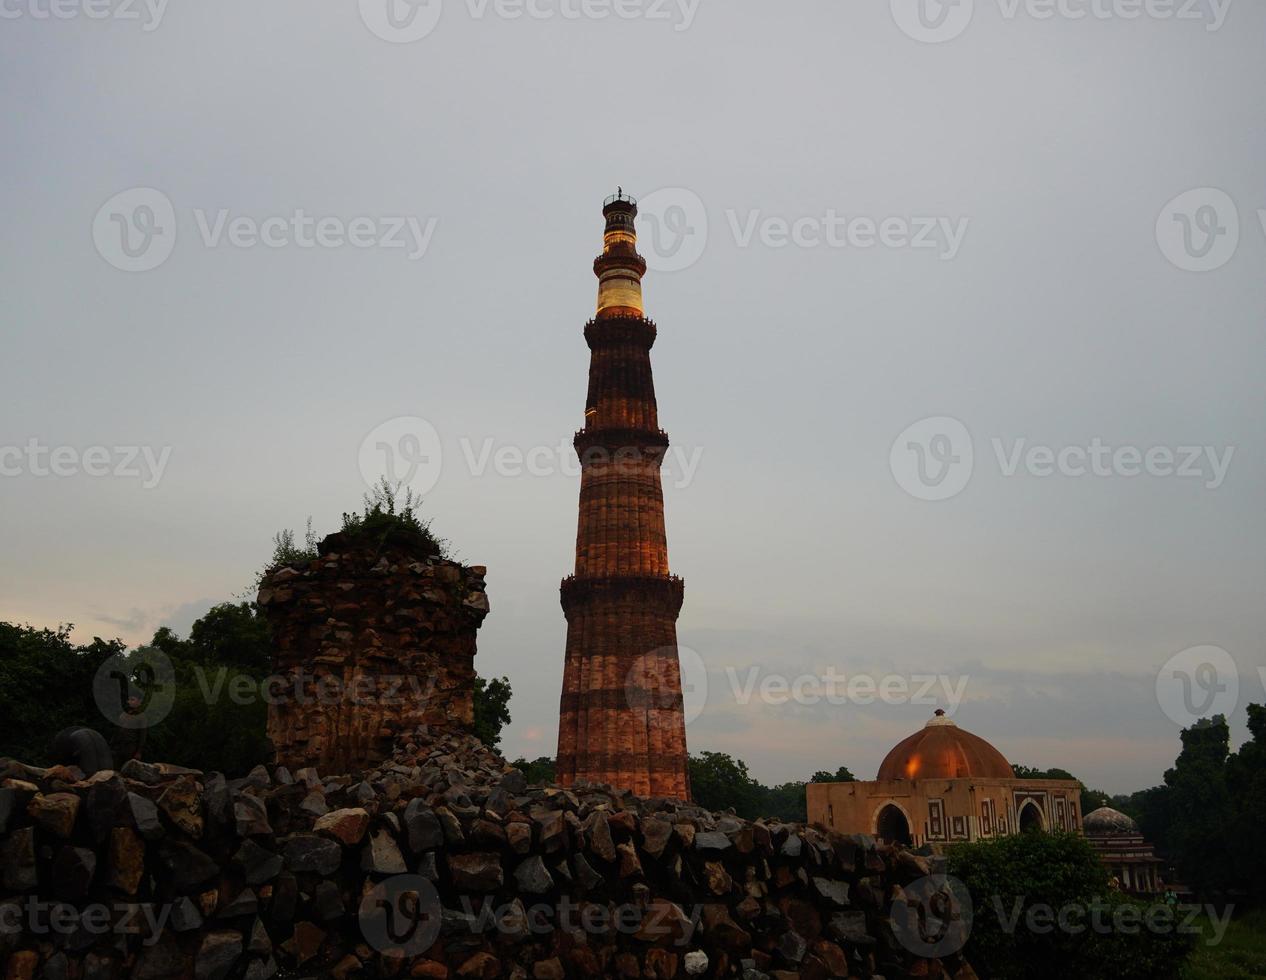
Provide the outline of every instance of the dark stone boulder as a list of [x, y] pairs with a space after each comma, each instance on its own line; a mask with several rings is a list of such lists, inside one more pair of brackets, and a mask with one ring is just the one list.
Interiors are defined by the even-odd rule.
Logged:
[[332, 875], [342, 862], [342, 850], [337, 842], [314, 835], [296, 835], [287, 842], [284, 851], [285, 867], [293, 873], [313, 873], [321, 875]]
[[247, 884], [254, 885], [264, 884], [277, 876], [283, 868], [284, 860], [282, 856], [263, 847], [248, 837], [243, 843], [233, 857], [233, 863], [239, 867]]
[[222, 930], [209, 933], [202, 941], [195, 960], [195, 980], [226, 980], [243, 954], [243, 936], [237, 931]]
[[192, 890], [216, 877], [219, 873], [219, 868], [211, 858], [193, 845], [180, 841], [163, 840], [158, 846], [159, 862], [179, 894], [189, 894]]
[[60, 897], [72, 900], [83, 898], [88, 894], [96, 871], [97, 859], [95, 852], [87, 848], [65, 845], [59, 848], [52, 869], [53, 892]]

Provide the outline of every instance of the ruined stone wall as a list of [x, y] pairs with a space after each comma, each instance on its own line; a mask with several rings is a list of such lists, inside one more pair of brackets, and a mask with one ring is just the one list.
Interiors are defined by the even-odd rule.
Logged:
[[337, 533], [322, 541], [319, 557], [308, 563], [273, 570], [262, 582], [257, 601], [273, 632], [275, 682], [269, 698], [268, 734], [276, 753], [276, 761], [293, 769], [316, 766], [327, 772], [350, 772], [375, 765], [389, 755], [398, 736], [426, 724], [434, 731], [469, 730], [473, 720], [474, 660], [477, 630], [489, 610], [483, 567], [418, 556], [396, 546], [381, 549], [368, 542]]
[[420, 732], [400, 741], [390, 759], [371, 771], [342, 776], [264, 766], [239, 779], [135, 761], [88, 779], [72, 768], [38, 770], [0, 759], [0, 975], [9, 980], [160, 980], [267, 980], [272, 976], [487, 978], [744, 978], [748, 980], [824, 980], [829, 977], [975, 977], [955, 951], [952, 905], [939, 905], [935, 922], [904, 913], [906, 894], [922, 896], [944, 860], [790, 824], [748, 820], [587, 784], [534, 786], [471, 736]]

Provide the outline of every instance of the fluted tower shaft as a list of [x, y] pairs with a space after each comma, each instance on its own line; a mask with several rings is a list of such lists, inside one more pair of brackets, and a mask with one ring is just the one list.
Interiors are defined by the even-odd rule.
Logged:
[[591, 356], [584, 426], [574, 440], [582, 464], [575, 574], [562, 582], [561, 601], [568, 624], [556, 773], [563, 786], [582, 780], [607, 783], [642, 795], [689, 799], [690, 794], [676, 626], [683, 596], [683, 581], [669, 574], [660, 467], [669, 439], [659, 427], [649, 351], [656, 337], [656, 326], [644, 316], [641, 283], [647, 265], [636, 249], [636, 201], [619, 193], [604, 204], [604, 249], [593, 265], [599, 284], [596, 316], [584, 329]]

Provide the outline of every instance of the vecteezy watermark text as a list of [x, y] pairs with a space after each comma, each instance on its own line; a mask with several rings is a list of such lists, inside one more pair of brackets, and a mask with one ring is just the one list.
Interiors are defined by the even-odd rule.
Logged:
[[869, 705], [877, 702], [889, 704], [949, 705], [949, 715], [961, 704], [969, 678], [963, 675], [952, 679], [949, 675], [917, 674], [908, 675], [890, 674], [880, 676], [862, 673], [846, 675], [829, 666], [820, 674], [803, 673], [794, 677], [765, 671], [756, 665], [743, 671], [731, 666], [724, 669], [736, 704], [747, 705], [756, 697], [763, 703], [777, 706], [792, 703], [804, 706], [826, 703], [835, 706], [850, 704]]
[[[1055, 20], [1072, 21], [1172, 21], [1203, 24], [1207, 32], [1219, 31], [1226, 21], [1233, 0], [995, 0], [999, 15], [1004, 22], [1013, 22], [1022, 18], [1041, 23]], [[890, 0], [892, 17], [902, 32], [914, 40], [929, 44], [951, 41], [964, 33], [972, 23], [977, 5], [976, 0]]]
[[963, 243], [970, 221], [969, 217], [891, 216], [878, 219], [872, 217], [843, 215], [831, 207], [819, 215], [791, 218], [764, 214], [759, 208], [742, 214], [732, 209], [725, 212], [735, 244], [742, 249], [756, 243], [773, 250], [792, 246], [808, 249], [824, 248], [839, 249], [848, 248], [865, 250], [877, 247], [898, 250], [936, 250], [938, 258], [947, 261], [956, 257]]
[[137, 902], [91, 903], [77, 907], [69, 903], [43, 900], [34, 896], [0, 902], [0, 936], [26, 933], [35, 936], [73, 936], [140, 935], [144, 946], [151, 946], [160, 939], [173, 910], [172, 905]]
[[168, 5], [168, 0], [0, 0], [0, 19], [7, 20], [28, 19], [36, 21], [85, 19], [92, 20], [143, 21], [141, 31], [151, 32], [159, 27]]
[[[424, 497], [439, 483], [446, 455], [438, 429], [428, 420], [413, 416], [402, 416], [382, 422], [363, 438], [358, 451], [358, 466], [367, 485], [375, 486], [384, 476]], [[490, 436], [477, 439], [463, 436], [457, 442], [465, 472], [476, 479], [492, 475], [500, 478], [580, 476], [583, 463], [571, 439], [560, 439], [559, 443], [524, 446], [501, 442]], [[660, 468], [662, 480], [677, 490], [692, 485], [704, 453], [702, 447], [671, 446], [664, 452]], [[584, 465], [633, 463], [644, 458], [640, 447], [593, 447], [585, 448]]]
[[408, 705], [423, 706], [431, 702], [437, 686], [436, 678], [413, 675], [358, 675], [346, 681], [341, 674], [310, 674], [300, 667], [295, 672], [258, 679], [244, 674], [232, 674], [224, 667], [210, 673], [199, 665], [193, 671], [198, 689], [207, 704], [214, 704], [225, 698], [238, 705], [261, 703], [271, 704], [316, 705], [350, 704], [355, 705]]
[[[964, 243], [971, 219], [966, 216], [940, 216], [927, 214], [877, 215], [845, 213], [831, 206], [818, 213], [791, 215], [771, 213], [759, 208], [724, 210], [725, 227], [735, 247], [745, 249], [758, 247], [779, 250], [787, 248], [863, 251], [881, 249], [935, 254], [942, 262], [956, 258]], [[652, 271], [673, 272], [689, 268], [701, 258], [709, 241], [710, 225], [707, 208], [699, 195], [684, 187], [666, 187], [641, 198], [638, 203], [639, 248]]]
[[[991, 438], [990, 443], [1000, 476], [1007, 477], [1022, 475], [1037, 479], [1060, 477], [1069, 479], [1154, 477], [1202, 480], [1205, 490], [1217, 490], [1225, 481], [1236, 447], [1210, 445], [1113, 445], [1096, 435], [1086, 443], [1057, 446], [1030, 442], [1027, 438]], [[912, 496], [924, 500], [946, 500], [962, 492], [974, 473], [976, 456], [973, 439], [963, 422], [948, 416], [933, 416], [909, 425], [893, 442], [889, 457], [890, 471], [900, 487]]]
[[131, 446], [89, 446], [82, 449], [72, 446], [49, 446], [33, 436], [23, 445], [0, 446], [0, 477], [16, 477], [20, 476], [66, 478], [82, 476], [93, 478], [139, 479], [143, 489], [151, 489], [159, 485], [170, 459], [173, 447]]
[[1070, 935], [1079, 935], [1087, 933], [1137, 935], [1145, 931], [1157, 935], [1172, 934], [1200, 935], [1202, 930], [1199, 920], [1206, 916], [1212, 926], [1212, 934], [1205, 942], [1213, 947], [1221, 942], [1234, 910], [1234, 906], [1227, 906], [1220, 916], [1215, 905], [1153, 903], [1145, 906], [1132, 903], [1112, 902], [1098, 896], [1087, 902], [1074, 901], [1057, 906], [1041, 902], [1027, 904], [1024, 896], [1013, 897], [1009, 907], [999, 895], [991, 898], [990, 904], [1003, 930], [1013, 935], [1023, 926], [1023, 931], [1039, 936], [1058, 932]]
[[[701, 0], [463, 0], [463, 8], [472, 21], [481, 21], [489, 17], [509, 21], [522, 20], [547, 21], [606, 20], [611, 18], [652, 22], [671, 22], [675, 32], [687, 31], [693, 23]], [[438, 27], [443, 11], [443, 0], [358, 0], [362, 22], [376, 36], [391, 43], [411, 43], [427, 37]]]
[[[439, 220], [434, 216], [424, 219], [414, 215], [362, 215], [349, 217], [311, 214], [301, 207], [287, 213], [260, 216], [236, 213], [225, 207], [214, 211], [192, 208], [192, 224], [204, 249], [283, 249], [378, 249], [403, 251], [410, 260], [417, 261], [428, 253]], [[123, 271], [142, 272], [157, 268], [169, 258], [176, 247], [180, 223], [175, 206], [169, 197], [157, 189], [140, 187], [118, 193], [105, 202], [95, 215], [91, 231], [96, 250], [107, 263]]]

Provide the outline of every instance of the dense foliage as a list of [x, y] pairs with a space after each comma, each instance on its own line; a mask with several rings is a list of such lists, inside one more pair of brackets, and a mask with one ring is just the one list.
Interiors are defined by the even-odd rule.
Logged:
[[[69, 640], [70, 625], [56, 632], [0, 623], [0, 754], [41, 766], [52, 762], [46, 751], [56, 732], [76, 724], [98, 730], [113, 745], [119, 732], [114, 719], [104, 718], [93, 697], [93, 679], [109, 657], [126, 654], [124, 667], [154, 651], [170, 661], [175, 688], [171, 710], [145, 733], [141, 756], [204, 770], [241, 775], [268, 759], [270, 747], [266, 737], [267, 701], [260, 689], [270, 673], [271, 657], [267, 625], [252, 602], [218, 604], [194, 624], [186, 640], [165, 626], [156, 631], [150, 645], [128, 654], [123, 642], [97, 640], [83, 647]], [[495, 746], [509, 717], [511, 691], [508, 679], [476, 680], [474, 703], [477, 733], [487, 744]]]
[[9, 756], [41, 766], [49, 762], [46, 752], [52, 737], [63, 728], [81, 724], [101, 729], [105, 724], [93, 698], [93, 680], [99, 667], [107, 660], [125, 650], [124, 643], [96, 638], [88, 645], [76, 645], [70, 639], [72, 627], [69, 623], [54, 631], [0, 622], [0, 756]]
[[1081, 980], [1161, 980], [1178, 976], [1182, 961], [1194, 944], [1194, 935], [1181, 931], [1182, 915], [1166, 906], [1147, 906], [1109, 889], [1109, 875], [1092, 845], [1078, 834], [1031, 832], [949, 848], [949, 874], [965, 885], [972, 902], [971, 928], [964, 954], [982, 978], [1034, 978], [1038, 980], [1077, 977]]
[[535, 783], [554, 782], [556, 778], [556, 767], [555, 760], [549, 757], [540, 757], [530, 762], [521, 756], [512, 763], [517, 768], [524, 773], [529, 783]]
[[[691, 789], [695, 802], [714, 810], [733, 809], [737, 815], [752, 819], [763, 816], [804, 822], [807, 818], [805, 781], [793, 781], [766, 787], [750, 775], [746, 763], [723, 753], [705, 751], [689, 758]], [[842, 766], [834, 773], [820, 771], [811, 776], [810, 782], [855, 781], [847, 767]]]
[[474, 690], [474, 732], [487, 747], [496, 748], [500, 742], [502, 729], [512, 720], [508, 708], [512, 692], [508, 677], [497, 678], [487, 681], [481, 677], [476, 676]]
[[357, 513], [343, 513], [340, 533], [344, 538], [369, 541], [380, 551], [389, 546], [401, 547], [420, 557], [448, 557], [448, 542], [436, 536], [431, 529], [431, 522], [417, 515], [422, 501], [408, 488], [401, 497], [398, 485], [393, 485], [384, 477], [371, 493], [365, 495], [363, 512]]
[[1172, 768], [1166, 771], [1162, 785], [1114, 799], [1112, 805], [1135, 818], [1145, 836], [1174, 864], [1183, 882], [1202, 897], [1230, 897], [1242, 902], [1260, 902], [1266, 871], [1266, 845], [1260, 832], [1261, 815], [1266, 804], [1266, 707], [1252, 703], [1247, 708], [1250, 739], [1235, 753], [1231, 753], [1229, 728], [1223, 715], [1200, 720], [1181, 734], [1181, 750]]

